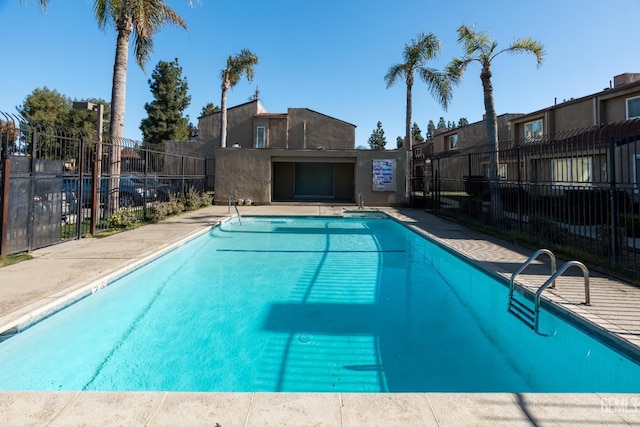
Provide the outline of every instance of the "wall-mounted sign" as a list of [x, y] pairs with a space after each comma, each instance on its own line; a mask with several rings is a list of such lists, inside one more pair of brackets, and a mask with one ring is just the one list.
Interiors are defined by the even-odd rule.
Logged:
[[395, 178], [395, 160], [391, 159], [386, 159], [384, 160], [373, 160], [373, 172], [372, 170], [373, 191], [396, 191]]

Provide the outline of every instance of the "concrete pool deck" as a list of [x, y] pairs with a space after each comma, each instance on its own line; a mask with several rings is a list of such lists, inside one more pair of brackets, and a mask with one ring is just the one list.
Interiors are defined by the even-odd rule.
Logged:
[[[132, 425], [164, 426], [169, 425], [251, 426], [258, 425], [325, 426], [510, 425], [640, 425], [640, 394], [454, 393], [367, 394], [357, 393], [277, 393], [43, 392], [0, 392], [0, 424], [5, 425]], [[104, 238], [81, 239], [33, 251], [34, 259], [0, 269], [0, 332], [47, 314], [63, 301], [79, 297], [104, 283], [104, 278], [121, 274], [159, 251], [165, 250], [229, 216], [228, 206], [212, 206], [161, 222]], [[640, 346], [640, 288], [591, 271], [591, 306], [585, 306], [582, 272], [570, 270], [558, 280], [556, 289], [544, 291], [544, 297], [592, 322], [595, 328], [603, 328], [614, 334], [616, 340], [632, 349]], [[400, 221], [470, 259], [480, 267], [508, 279], [534, 251], [477, 232], [416, 209], [379, 208]], [[354, 206], [306, 205], [239, 206], [242, 215], [340, 215], [343, 210], [357, 210]], [[542, 257], [518, 276], [518, 282], [534, 290], [549, 277], [548, 257]]]

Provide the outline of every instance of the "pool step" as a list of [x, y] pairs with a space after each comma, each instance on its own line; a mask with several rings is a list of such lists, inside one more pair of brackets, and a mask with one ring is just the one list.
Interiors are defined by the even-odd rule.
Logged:
[[536, 317], [535, 310], [528, 306], [523, 302], [515, 298], [511, 298], [509, 302], [508, 311], [524, 323], [533, 330], [535, 330]]

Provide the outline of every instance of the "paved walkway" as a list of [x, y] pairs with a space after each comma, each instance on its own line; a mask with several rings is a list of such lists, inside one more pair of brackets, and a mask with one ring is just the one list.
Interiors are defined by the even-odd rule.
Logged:
[[[582, 394], [519, 394], [499, 393], [483, 394], [429, 393], [407, 394], [311, 393], [192, 393], [30, 392], [0, 392], [0, 425], [146, 425], [155, 426], [174, 425], [249, 426], [260, 425], [325, 426], [509, 425], [640, 425], [640, 395]], [[227, 206], [212, 206], [196, 212], [101, 239], [82, 239], [34, 251], [34, 259], [0, 269], [0, 332], [16, 330], [106, 283], [111, 278], [122, 274], [147, 260], [160, 250], [167, 250], [229, 215]], [[618, 341], [633, 349], [640, 347], [640, 288], [591, 272], [591, 306], [585, 306], [583, 279], [579, 270], [558, 280], [557, 289], [545, 291], [544, 296], [554, 303], [576, 312], [592, 322], [595, 327], [612, 331]], [[492, 238], [418, 210], [380, 208], [409, 226], [471, 259], [480, 267], [507, 278], [528, 258], [533, 251]], [[248, 215], [339, 215], [345, 207], [302, 205], [280, 206], [240, 207], [241, 213]], [[535, 289], [548, 278], [550, 270], [547, 257], [541, 257], [517, 279], [528, 288]]]

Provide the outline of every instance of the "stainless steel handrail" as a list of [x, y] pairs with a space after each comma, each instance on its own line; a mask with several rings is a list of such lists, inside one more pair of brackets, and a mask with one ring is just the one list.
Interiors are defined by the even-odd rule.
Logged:
[[[515, 286], [515, 277], [520, 273], [532, 262], [536, 259], [539, 255], [544, 254], [548, 255], [551, 261], [551, 274], [554, 275], [556, 271], [556, 258], [554, 254], [550, 250], [546, 249], [539, 249], [530, 256], [528, 260], [523, 263], [519, 269], [515, 272], [513, 274], [510, 281], [509, 300], [510, 305], [512, 299]], [[556, 287], [555, 286], [555, 278], [554, 280], [552, 288]]]
[[575, 261], [569, 261], [562, 265], [558, 271], [552, 276], [541, 286], [540, 286], [536, 292], [534, 301], [535, 315], [534, 331], [538, 332], [538, 323], [540, 300], [540, 295], [549, 285], [553, 281], [570, 267], [575, 266], [579, 267], [582, 270], [584, 278], [585, 296], [585, 305], [591, 305], [590, 300], [589, 273], [588, 269], [583, 263], [573, 260]]

